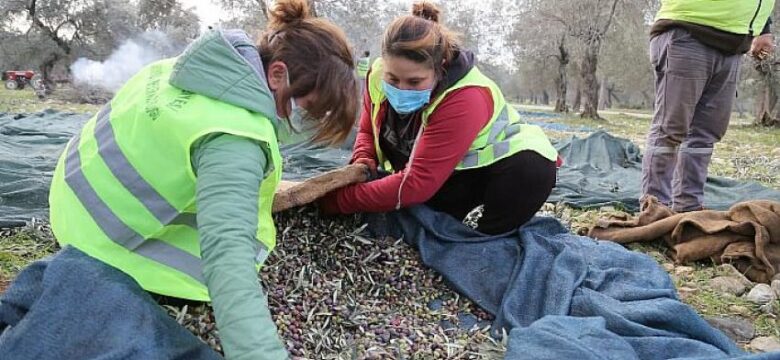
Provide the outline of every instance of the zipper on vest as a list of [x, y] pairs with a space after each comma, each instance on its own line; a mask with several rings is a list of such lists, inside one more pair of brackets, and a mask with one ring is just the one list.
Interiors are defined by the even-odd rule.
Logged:
[[753, 29], [754, 23], [760, 11], [762, 4], [762, 0], [759, 0], [758, 2], [758, 6], [752, 19], [749, 25], [749, 35], [752, 37], [754, 34], [754, 27]]

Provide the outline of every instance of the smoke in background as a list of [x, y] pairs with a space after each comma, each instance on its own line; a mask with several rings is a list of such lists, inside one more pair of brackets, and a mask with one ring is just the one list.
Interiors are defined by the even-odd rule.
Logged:
[[146, 65], [157, 60], [177, 55], [185, 48], [186, 44], [172, 41], [165, 33], [158, 31], [148, 31], [125, 41], [110, 55], [103, 61], [97, 61], [86, 58], [80, 58], [71, 65], [71, 71], [75, 85], [99, 88], [113, 93], [117, 90], [131, 77]]

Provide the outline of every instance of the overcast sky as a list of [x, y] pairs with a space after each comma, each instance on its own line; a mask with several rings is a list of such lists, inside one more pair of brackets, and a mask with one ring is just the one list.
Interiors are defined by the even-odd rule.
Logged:
[[221, 20], [226, 20], [228, 16], [227, 12], [217, 5], [215, 1], [207, 0], [181, 0], [185, 7], [193, 6], [201, 22], [201, 28], [218, 23]]
[[[217, 5], [218, 1], [210, 0], [182, 0], [182, 3], [187, 7], [194, 6], [196, 14], [200, 17], [201, 23], [201, 28], [216, 24], [220, 22], [220, 20], [227, 20], [229, 16], [228, 12], [221, 8], [221, 6]], [[398, 2], [409, 4], [413, 3], [416, 0], [394, 0]], [[461, 0], [461, 2], [472, 3], [477, 3], [482, 0]], [[435, 3], [440, 4], [443, 0]]]
[[[200, 25], [201, 31], [210, 25], [215, 25], [230, 18], [230, 14], [218, 5], [218, 0], [181, 0], [185, 7], [195, 7], [195, 13], [200, 17]], [[512, 59], [511, 53], [504, 45], [503, 39], [496, 39], [494, 43], [498, 47], [493, 49], [481, 48], [483, 52], [482, 56], [491, 58], [494, 62], [506, 65], [511, 65]], [[486, 3], [486, 0], [459, 0], [460, 2], [475, 6]], [[394, 0], [400, 3], [410, 5], [416, 0]], [[445, 0], [433, 1], [438, 4], [442, 4]]]

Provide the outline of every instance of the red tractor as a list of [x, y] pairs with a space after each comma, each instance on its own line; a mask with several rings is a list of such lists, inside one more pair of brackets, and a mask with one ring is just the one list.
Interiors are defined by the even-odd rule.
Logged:
[[5, 88], [9, 90], [22, 90], [25, 86], [29, 84], [36, 89], [40, 87], [40, 76], [36, 75], [34, 71], [30, 70], [24, 71], [5, 71], [2, 75], [2, 80], [5, 84]]

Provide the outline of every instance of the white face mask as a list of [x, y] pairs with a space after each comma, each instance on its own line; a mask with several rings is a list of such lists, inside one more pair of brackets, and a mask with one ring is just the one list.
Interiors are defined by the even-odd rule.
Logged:
[[[297, 100], [291, 97], [290, 99], [291, 111], [287, 119], [279, 119], [278, 139], [281, 144], [285, 145], [302, 143], [307, 141], [312, 138], [314, 128], [310, 124], [306, 124], [307, 120], [310, 120], [308, 115], [305, 109], [298, 105]], [[287, 85], [290, 86], [289, 73], [287, 73]]]

